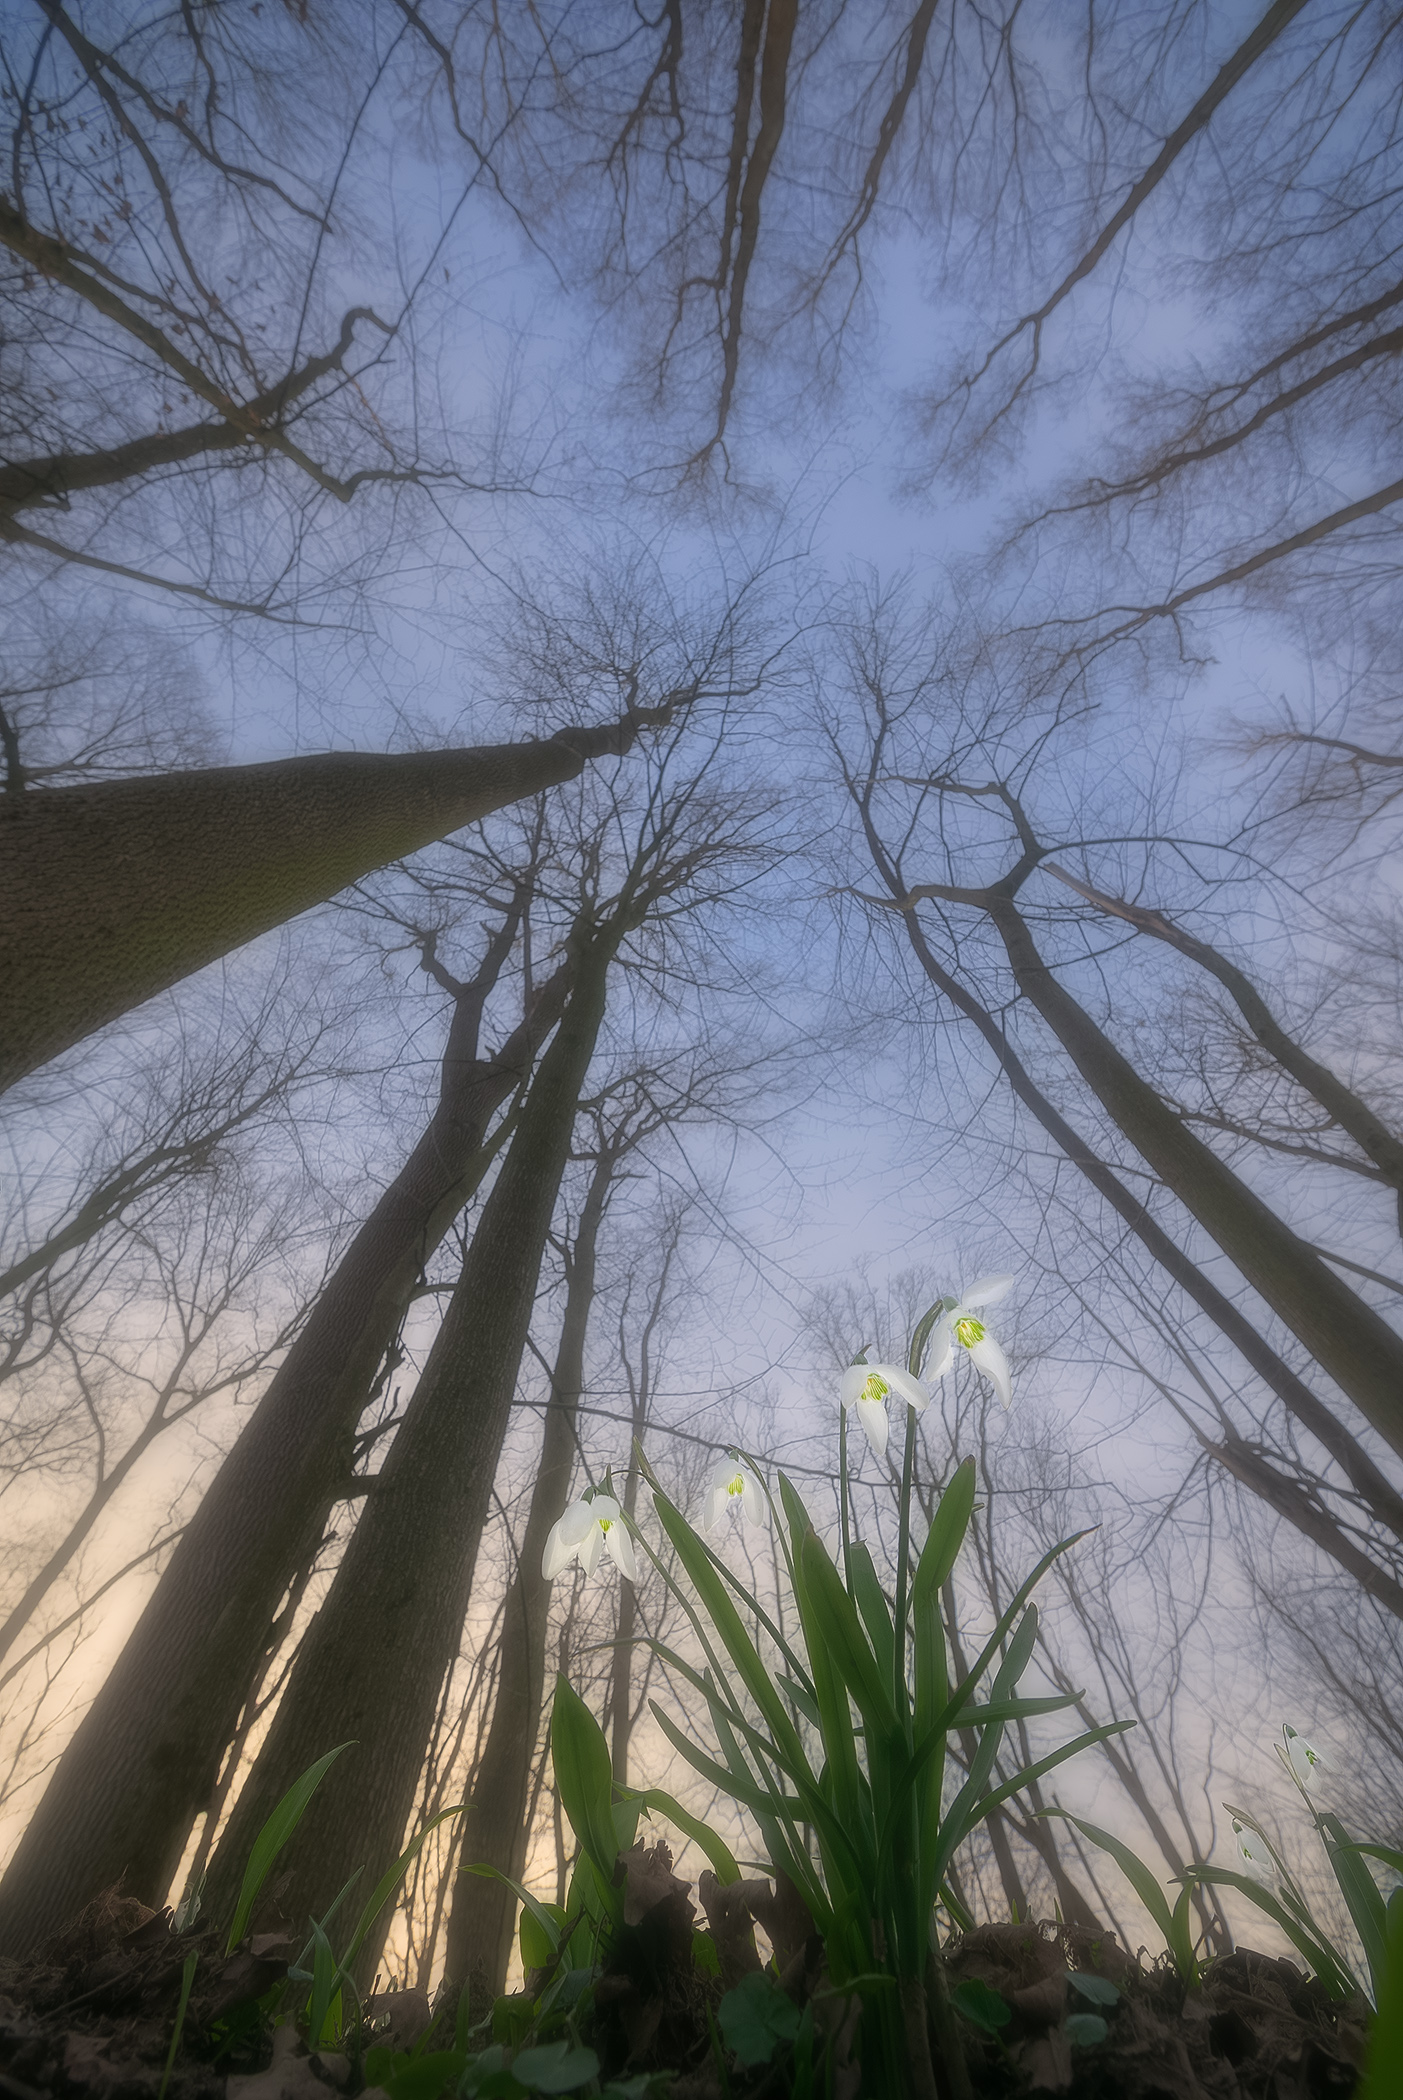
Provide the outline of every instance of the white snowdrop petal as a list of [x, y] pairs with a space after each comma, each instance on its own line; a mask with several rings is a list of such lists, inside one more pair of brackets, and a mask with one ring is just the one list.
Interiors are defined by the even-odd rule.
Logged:
[[543, 1579], [550, 1581], [558, 1575], [574, 1556], [575, 1547], [562, 1538], [561, 1524], [559, 1519], [549, 1532], [543, 1553], [542, 1564]]
[[586, 1538], [595, 1520], [591, 1506], [582, 1499], [568, 1505], [558, 1522], [558, 1528], [561, 1537], [572, 1552]]
[[1012, 1287], [1016, 1276], [1011, 1272], [986, 1276], [980, 1279], [966, 1291], [961, 1294], [959, 1312], [963, 1313], [966, 1309], [986, 1307], [1000, 1302]]
[[852, 1407], [857, 1401], [863, 1392], [871, 1367], [864, 1364], [852, 1365], [842, 1374], [839, 1391], [839, 1405], [845, 1407]]
[[970, 1355], [976, 1365], [992, 1383], [1003, 1406], [1007, 1409], [1011, 1403], [1011, 1377], [1006, 1357], [999, 1343], [987, 1334], [970, 1347]]
[[886, 1367], [884, 1374], [895, 1395], [904, 1403], [923, 1411], [929, 1403], [930, 1395], [925, 1384], [906, 1370], [896, 1367]]
[[625, 1525], [619, 1521], [613, 1521], [607, 1534], [602, 1534], [609, 1555], [624, 1576], [633, 1583], [637, 1581], [637, 1570], [633, 1544]]
[[952, 1314], [945, 1314], [938, 1323], [931, 1336], [929, 1351], [923, 1375], [927, 1387], [947, 1371], [953, 1359]]
[[857, 1411], [865, 1432], [874, 1451], [879, 1458], [884, 1457], [888, 1436], [888, 1420], [885, 1408], [881, 1402], [873, 1400], [858, 1400]]

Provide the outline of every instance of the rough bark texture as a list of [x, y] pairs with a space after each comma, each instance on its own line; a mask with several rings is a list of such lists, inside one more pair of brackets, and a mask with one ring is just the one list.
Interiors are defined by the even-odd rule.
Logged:
[[572, 967], [568, 962], [541, 989], [528, 1016], [494, 1059], [477, 1060], [473, 1001], [460, 1002], [445, 1055], [439, 1105], [421, 1140], [354, 1238], [246, 1427], [203, 1498], [135, 1629], [54, 1773], [0, 1886], [0, 1953], [21, 1952], [37, 1945], [101, 1889], [127, 1873], [129, 1893], [161, 1901], [193, 1823], [210, 1792], [286, 1588], [319, 1539], [332, 1499], [348, 1478], [352, 1434], [420, 1271], [471, 1190], [489, 1117], [518, 1084], [563, 1005]]
[[1062, 1044], [1119, 1129], [1252, 1286], [1395, 1452], [1403, 1457], [1403, 1337], [1325, 1266], [1325, 1262], [1171, 1111], [1061, 983], [1040, 955], [1024, 920], [1011, 901], [992, 893], [986, 907], [1003, 941], [1018, 984]]
[[625, 751], [641, 725], [668, 717], [666, 706], [591, 730], [569, 730], [538, 742], [412, 754], [331, 753], [270, 763], [18, 793], [0, 799], [0, 1089], [98, 1028], [211, 961], [328, 898], [351, 881], [505, 805], [577, 775], [589, 758]]
[[[215, 1917], [229, 1910], [255, 1835], [287, 1788], [326, 1749], [348, 1740], [357, 1743], [318, 1792], [280, 1862], [277, 1911], [301, 1926], [324, 1913], [350, 1873], [364, 1862], [368, 1888], [401, 1850], [444, 1677], [459, 1652], [475, 1563], [529, 1325], [544, 1249], [569, 1149], [578, 1101], [604, 1012], [607, 967], [622, 927], [595, 936], [577, 960], [575, 984], [563, 1019], [530, 1087], [513, 1139], [478, 1224], [439, 1335], [325, 1602], [309, 1628], [266, 1742], [236, 1804], [211, 1868], [206, 1898]], [[362, 1958], [369, 1970], [381, 1944], [373, 1933]]]
[[[519, 1881], [526, 1860], [528, 1792], [544, 1697], [544, 1649], [550, 1590], [541, 1565], [547, 1534], [566, 1504], [576, 1452], [576, 1408], [583, 1386], [583, 1353], [595, 1282], [597, 1236], [616, 1159], [608, 1152], [600, 1156], [582, 1209], [570, 1258], [567, 1294], [544, 1428], [541, 1457], [520, 1549], [519, 1564], [507, 1598], [500, 1647], [497, 1690], [490, 1727], [462, 1825], [461, 1865], [486, 1863]], [[493, 1999], [504, 1991], [518, 1902], [503, 1883], [460, 1872], [455, 1882], [447, 1926], [445, 1982], [459, 1986], [478, 1976]]]

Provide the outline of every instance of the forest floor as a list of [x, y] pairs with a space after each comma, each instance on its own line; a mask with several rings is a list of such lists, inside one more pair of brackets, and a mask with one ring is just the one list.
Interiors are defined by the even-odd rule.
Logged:
[[[952, 1947], [947, 1961], [971, 2087], [978, 2100], [1016, 2100], [1042, 2092], [1077, 2100], [1350, 2100], [1364, 2058], [1366, 2009], [1361, 2001], [1340, 2007], [1290, 1962], [1243, 1949], [1208, 1964], [1200, 1988], [1187, 1993], [1171, 1968], [1129, 1956], [1112, 1936], [1052, 1925], [982, 1926]], [[290, 2025], [274, 2030], [259, 2003], [286, 1972], [289, 1942], [255, 1939], [228, 1956], [212, 1932], [175, 1935], [169, 1917], [110, 1890], [33, 1963], [0, 1963], [0, 2100], [156, 2100], [164, 2085], [165, 2100], [327, 2100], [379, 2094], [358, 2057], [309, 2055]], [[723, 1981], [622, 1961], [605, 1966], [585, 2033], [619, 2092], [668, 2094], [672, 2100], [780, 2100], [794, 2088], [785, 2044], [751, 2068], [717, 2046], [714, 2016]], [[399, 1992], [370, 2004], [395, 2030], [375, 2039], [405, 2050], [428, 2019], [428, 2004], [418, 1992]], [[833, 2100], [902, 2100], [872, 2093], [830, 2013], [823, 2021], [835, 2063]], [[821, 1943], [795, 1948], [782, 1980], [793, 2002], [824, 2001]], [[179, 2045], [166, 2071], [188, 1965], [192, 1976]], [[472, 2076], [458, 2090], [512, 2090]]]

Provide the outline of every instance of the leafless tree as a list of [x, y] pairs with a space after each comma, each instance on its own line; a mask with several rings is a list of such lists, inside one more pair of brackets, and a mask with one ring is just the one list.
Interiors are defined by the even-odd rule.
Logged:
[[[495, 193], [494, 155], [515, 116], [506, 82], [481, 75], [480, 138], [455, 140], [454, 195], [419, 245], [396, 256], [371, 228], [397, 173], [391, 143], [435, 63], [394, 6], [374, 8], [349, 43], [319, 8], [280, 9], [251, 22], [191, 11], [72, 9], [54, 0], [32, 0], [12, 18], [4, 58], [5, 182], [0, 217], [7, 308], [5, 465], [0, 470], [0, 533], [15, 556], [154, 584], [200, 607], [295, 618], [305, 557], [343, 509], [372, 491], [389, 500], [374, 537], [382, 559], [396, 527], [394, 496], [419, 483], [468, 489], [510, 478], [486, 434], [468, 441], [424, 428], [425, 396], [414, 394], [410, 319], [438, 297], [452, 225], [478, 186]], [[338, 588], [352, 587], [365, 556], [341, 535]]]

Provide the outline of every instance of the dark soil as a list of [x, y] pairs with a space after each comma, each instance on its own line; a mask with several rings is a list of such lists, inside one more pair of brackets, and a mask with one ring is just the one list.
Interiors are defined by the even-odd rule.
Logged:
[[[1043, 2091], [1068, 2095], [1068, 2100], [1350, 2100], [1365, 2058], [1367, 2006], [1361, 1998], [1341, 2007], [1290, 1961], [1243, 1949], [1208, 1964], [1199, 1988], [1188, 1993], [1167, 1961], [1147, 1967], [1124, 1951], [1113, 1935], [1047, 1926], [981, 1926], [948, 1954], [952, 1982], [974, 1979], [997, 1990], [1013, 2014], [1006, 2028], [969, 2048], [972, 2083], [983, 2100]], [[1087, 2047], [1069, 2038], [1068, 2018], [1099, 2013], [1107, 2028], [1106, 2039]], [[1092, 2005], [1073, 1981], [1074, 1974], [1107, 1978], [1120, 1994], [1114, 2006]]]
[[[1076, 2100], [1351, 2100], [1364, 2057], [1366, 2008], [1360, 2000], [1341, 2007], [1290, 1962], [1242, 1949], [1209, 1965], [1199, 1989], [1187, 1993], [1171, 1967], [1129, 1957], [1112, 1936], [1055, 1926], [985, 1926], [951, 1947], [947, 1968], [956, 2003], [994, 2011], [993, 2025], [954, 2013], [977, 2100], [1014, 2100], [1044, 2092]], [[227, 1957], [213, 1933], [174, 1934], [169, 1918], [112, 1890], [97, 1900], [35, 1963], [0, 1963], [0, 2100], [157, 2100], [173, 2035], [187, 1956], [199, 1957], [165, 2100], [325, 2100], [363, 2090], [358, 2068], [344, 2056], [309, 2057], [288, 2026], [272, 2037], [256, 2003], [285, 1974], [291, 1943], [255, 1939]], [[595, 1988], [599, 2054], [634, 2071], [678, 2068], [673, 2100], [721, 2100], [705, 2019], [727, 1977], [681, 1987], [691, 1930], [690, 1903], [664, 1886], [640, 1891], [642, 1915]], [[784, 1914], [783, 1892], [752, 1882], [753, 1897], [728, 1922], [712, 1888], [701, 1891], [725, 1969], [745, 1970], [752, 1920], [757, 1918], [780, 1954], [783, 1986], [800, 2003], [826, 1990], [821, 1945]], [[731, 2071], [731, 2094], [788, 2092], [784, 2061], [779, 2058], [761, 2071]], [[852, 2062], [834, 2084], [867, 2100], [900, 2100], [900, 2096], [868, 2095]], [[824, 2023], [841, 2062], [852, 2028], [837, 2034], [833, 2001]], [[418, 1993], [380, 1999], [387, 2016]]]

